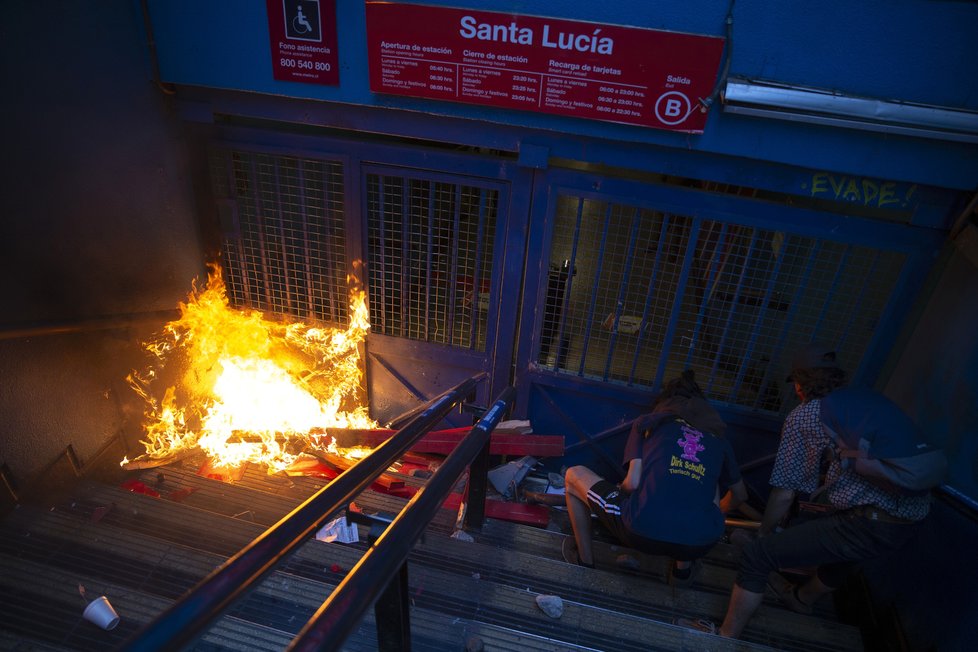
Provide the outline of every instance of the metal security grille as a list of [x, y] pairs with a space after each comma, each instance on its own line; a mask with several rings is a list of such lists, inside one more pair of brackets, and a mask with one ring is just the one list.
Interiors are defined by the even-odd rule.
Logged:
[[344, 169], [339, 162], [260, 153], [219, 151], [211, 157], [212, 177], [222, 213], [224, 269], [229, 302], [236, 307], [247, 307], [300, 318], [346, 325], [349, 305], [344, 217]]
[[367, 197], [369, 296], [373, 331], [387, 335], [484, 351], [495, 232], [499, 194], [497, 189], [468, 185], [452, 180], [440, 180], [374, 173], [366, 175]]
[[790, 398], [783, 377], [793, 352], [815, 339], [834, 345], [850, 370], [855, 370], [865, 353], [905, 261], [905, 254], [792, 233], [661, 212], [623, 204], [565, 195], [559, 198], [551, 250], [551, 268], [537, 362], [555, 371], [632, 385], [656, 387], [688, 367], [694, 369], [700, 384], [712, 399], [767, 412], [780, 412]]

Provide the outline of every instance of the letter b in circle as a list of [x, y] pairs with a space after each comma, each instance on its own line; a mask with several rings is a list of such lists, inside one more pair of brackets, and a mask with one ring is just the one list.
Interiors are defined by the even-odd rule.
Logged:
[[691, 104], [689, 98], [683, 93], [676, 91], [669, 91], [660, 96], [656, 102], [654, 112], [657, 119], [664, 124], [671, 125], [678, 124], [686, 120], [690, 113]]

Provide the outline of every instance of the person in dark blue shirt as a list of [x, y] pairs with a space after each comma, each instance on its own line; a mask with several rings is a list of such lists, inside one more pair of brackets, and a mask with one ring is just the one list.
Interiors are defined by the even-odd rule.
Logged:
[[591, 516], [592, 512], [625, 545], [647, 554], [670, 556], [674, 561], [670, 580], [684, 586], [692, 581], [692, 563], [707, 553], [724, 534], [724, 512], [735, 508], [746, 499], [747, 493], [729, 441], [723, 437], [725, 425], [717, 412], [706, 400], [696, 382], [692, 370], [687, 370], [682, 376], [669, 382], [657, 398], [652, 412], [634, 421], [625, 450], [624, 460], [625, 476], [620, 485], [615, 485], [584, 466], [570, 467], [565, 474], [565, 498], [574, 534], [563, 542], [563, 555], [567, 561], [593, 567]]

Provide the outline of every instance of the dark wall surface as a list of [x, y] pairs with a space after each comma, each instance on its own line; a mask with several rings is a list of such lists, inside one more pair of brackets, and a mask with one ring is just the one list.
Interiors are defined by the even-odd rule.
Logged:
[[973, 507], [978, 505], [978, 340], [975, 336], [978, 328], [978, 228], [972, 226], [964, 230], [954, 243], [948, 245], [947, 259], [933, 292], [927, 300], [887, 385], [887, 393], [906, 409], [924, 431], [929, 440], [947, 449], [950, 464], [947, 485], [970, 501]]
[[897, 613], [909, 650], [935, 652], [964, 652], [975, 649], [974, 641], [978, 638], [978, 594], [974, 582], [978, 569], [974, 543], [978, 537], [978, 520], [966, 510], [957, 509], [951, 501], [938, 500], [921, 526], [917, 536], [907, 547], [895, 554], [867, 564], [863, 568], [878, 614], [885, 619], [887, 613]]
[[900, 353], [886, 392], [906, 408], [930, 440], [946, 448], [950, 466], [943, 493], [949, 494], [944, 500], [938, 501], [916, 540], [899, 554], [867, 567], [866, 572], [880, 606], [895, 604], [913, 649], [951, 651], [974, 649], [974, 642], [978, 637], [978, 591], [973, 580], [978, 574], [975, 546], [978, 536], [978, 414], [978, 299], [978, 228], [969, 225], [948, 247], [945, 261], [928, 301], [922, 307], [920, 317]]
[[28, 477], [71, 443], [83, 461], [123, 425], [130, 392], [123, 379], [140, 358], [139, 340], [164, 322], [204, 268], [181, 127], [163, 92], [153, 82], [138, 4], [123, 0], [90, 3], [55, 1], [40, 3], [19, 0], [3, 4], [0, 23], [0, 78], [6, 91], [1, 110], [4, 148], [0, 198], [0, 257], [4, 272], [0, 277], [0, 459], [17, 479]]

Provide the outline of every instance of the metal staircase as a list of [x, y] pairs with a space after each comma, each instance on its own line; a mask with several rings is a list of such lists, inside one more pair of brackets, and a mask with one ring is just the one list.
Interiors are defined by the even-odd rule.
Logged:
[[[120, 646], [168, 608], [175, 600], [325, 484], [322, 478], [271, 475], [252, 467], [232, 484], [197, 474], [199, 464], [190, 459], [167, 467], [126, 473], [116, 469], [92, 473], [58, 493], [22, 502], [0, 523], [0, 650], [110, 650]], [[606, 541], [597, 541], [596, 570], [569, 565], [561, 559], [560, 542], [570, 532], [558, 509], [547, 529], [489, 519], [470, 541], [454, 538], [456, 512], [443, 508], [408, 557], [411, 650], [607, 650], [615, 652], [657, 650], [756, 650], [843, 651], [863, 649], [859, 629], [838, 622], [827, 599], [814, 616], [801, 616], [783, 608], [772, 594], [755, 616], [742, 641], [729, 641], [672, 625], [676, 616], [721, 618], [735, 573], [737, 548], [722, 543], [707, 557], [694, 587], [676, 590], [665, 583], [666, 559], [639, 556], [640, 568], [626, 571], [617, 568], [615, 558], [626, 551]], [[360, 543], [343, 544], [309, 540], [279, 564], [249, 595], [235, 603], [189, 650], [283, 650], [330, 593], [362, 558], [369, 545], [362, 533]], [[105, 594], [122, 618], [118, 626], [108, 632], [82, 619], [81, 584], [90, 599]], [[354, 502], [363, 512], [398, 513], [407, 500], [367, 489]], [[378, 649], [377, 628], [370, 610], [341, 649], [353, 651]], [[535, 604], [537, 595], [557, 595], [565, 608], [559, 620], [549, 617]], [[158, 492], [159, 497], [125, 490], [121, 483], [134, 479]]]

